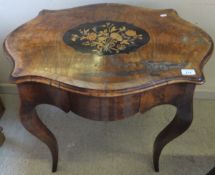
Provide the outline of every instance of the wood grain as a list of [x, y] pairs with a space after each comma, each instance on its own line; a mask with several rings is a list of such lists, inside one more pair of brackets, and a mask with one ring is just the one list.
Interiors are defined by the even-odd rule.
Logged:
[[[14, 63], [14, 69], [12, 73], [12, 78], [16, 83], [29, 82], [39, 82], [57, 87], [66, 90], [86, 95], [107, 97], [124, 95], [133, 93], [142, 92], [153, 86], [160, 86], [180, 82], [185, 82], [199, 84], [204, 83], [204, 77], [202, 71], [203, 66], [207, 61], [212, 52], [213, 46], [212, 39], [203, 31], [194, 25], [180, 18], [175, 11], [171, 9], [161, 10], [155, 10], [116, 4], [98, 4], [70, 9], [53, 11], [45, 10], [41, 12], [37, 17], [18, 28], [9, 35], [5, 41], [4, 45], [5, 51]], [[100, 55], [93, 53], [83, 53], [65, 44], [63, 37], [66, 32], [85, 23], [94, 23], [105, 20], [109, 20], [117, 22], [125, 22], [131, 24], [144, 30], [148, 33], [150, 38], [149, 42], [136, 50], [127, 54], [123, 53], [111, 55]], [[197, 75], [189, 76], [183, 76], [180, 68], [195, 69]], [[175, 65], [177, 67], [169, 69], [170, 65]]]

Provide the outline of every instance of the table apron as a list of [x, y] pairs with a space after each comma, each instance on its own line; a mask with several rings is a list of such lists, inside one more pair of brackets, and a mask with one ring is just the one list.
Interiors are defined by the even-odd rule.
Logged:
[[31, 82], [18, 84], [18, 86], [20, 97], [26, 104], [26, 106], [31, 105], [35, 106], [41, 104], [50, 104], [58, 107], [64, 111], [67, 112], [71, 111], [81, 116], [92, 120], [105, 121], [111, 121], [123, 119], [134, 115], [139, 112], [143, 113], [148, 110], [155, 106], [163, 104], [171, 104], [173, 105], [178, 104], [178, 99], [189, 90], [191, 86], [194, 86], [194, 84], [185, 83], [181, 83], [163, 86], [159, 87], [139, 93], [127, 95], [116, 97], [96, 97], [73, 93], [71, 92], [62, 90], [55, 87], [49, 86], [44, 84]]

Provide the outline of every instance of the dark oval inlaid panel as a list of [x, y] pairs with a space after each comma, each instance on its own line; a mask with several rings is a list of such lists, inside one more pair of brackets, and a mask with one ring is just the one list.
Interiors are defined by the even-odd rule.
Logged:
[[102, 21], [94, 23], [86, 23], [74, 28], [70, 30], [65, 33], [63, 38], [65, 43], [68, 45], [81, 52], [88, 53], [92, 53], [100, 55], [112, 55], [122, 53], [128, 53], [134, 51], [140, 47], [146, 44], [150, 39], [148, 33], [142, 29], [131, 24], [123, 22], [105, 21]]

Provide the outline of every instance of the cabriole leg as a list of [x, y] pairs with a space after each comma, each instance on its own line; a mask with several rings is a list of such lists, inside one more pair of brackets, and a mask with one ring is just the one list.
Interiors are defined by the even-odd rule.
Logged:
[[[2, 129], [4, 128], [0, 127], [0, 146], [4, 143], [5, 139], [5, 137], [2, 131], [4, 130]], [[5, 109], [1, 100], [0, 98], [0, 118], [1, 118], [3, 114]]]
[[58, 160], [58, 147], [57, 142], [55, 137], [50, 131], [42, 122], [39, 118], [35, 109], [36, 105], [30, 101], [29, 101], [24, 97], [20, 96], [21, 100], [20, 115], [21, 122], [26, 129], [32, 134], [35, 136], [43, 142], [48, 146], [51, 152], [52, 156], [53, 163], [52, 166], [52, 172], [56, 172], [57, 168]]
[[188, 129], [192, 122], [193, 116], [193, 99], [194, 85], [189, 85], [191, 86], [188, 86], [183, 95], [178, 97], [173, 101], [173, 105], [177, 106], [177, 111], [175, 117], [172, 121], [164, 130], [160, 132], [156, 139], [154, 143], [153, 160], [155, 171], [159, 172], [159, 160], [161, 153], [161, 152], [166, 145], [174, 139], [179, 136], [183, 133]]

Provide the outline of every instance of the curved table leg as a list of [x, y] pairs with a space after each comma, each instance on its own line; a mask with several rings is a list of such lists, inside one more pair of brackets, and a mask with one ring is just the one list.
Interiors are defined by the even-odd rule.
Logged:
[[56, 172], [57, 170], [58, 158], [58, 146], [57, 141], [55, 137], [51, 132], [42, 122], [39, 118], [36, 111], [35, 107], [40, 104], [48, 104], [56, 106], [63, 110], [65, 112], [69, 112], [70, 110], [70, 99], [68, 93], [65, 91], [60, 90], [56, 88], [42, 84], [36, 83], [29, 83], [31, 82], [27, 83], [19, 84], [18, 87], [20, 98], [21, 103], [20, 110], [20, 116], [21, 122], [23, 125], [28, 131], [39, 139], [47, 145], [51, 152], [52, 156], [52, 172]]
[[36, 105], [27, 101], [26, 101], [21, 98], [21, 102], [20, 113], [21, 122], [23, 125], [28, 131], [39, 139], [46, 144], [49, 148], [51, 152], [52, 156], [53, 163], [52, 166], [52, 172], [56, 172], [57, 168], [58, 160], [58, 147], [57, 142], [55, 137], [49, 130], [41, 121], [38, 117], [38, 116], [35, 109]]
[[155, 171], [158, 172], [159, 170], [159, 160], [161, 153], [161, 152], [165, 146], [166, 145], [174, 139], [183, 133], [188, 129], [192, 122], [193, 116], [193, 93], [194, 89], [190, 88], [188, 88], [183, 96], [177, 97], [173, 103], [177, 108], [177, 111], [175, 117], [172, 121], [164, 130], [160, 132], [156, 139], [154, 143], [153, 160]]
[[[0, 127], [0, 146], [4, 143], [5, 139], [5, 137], [2, 131], [3, 131], [2, 127]], [[3, 114], [5, 109], [1, 100], [0, 98], [0, 118], [1, 118]]]

